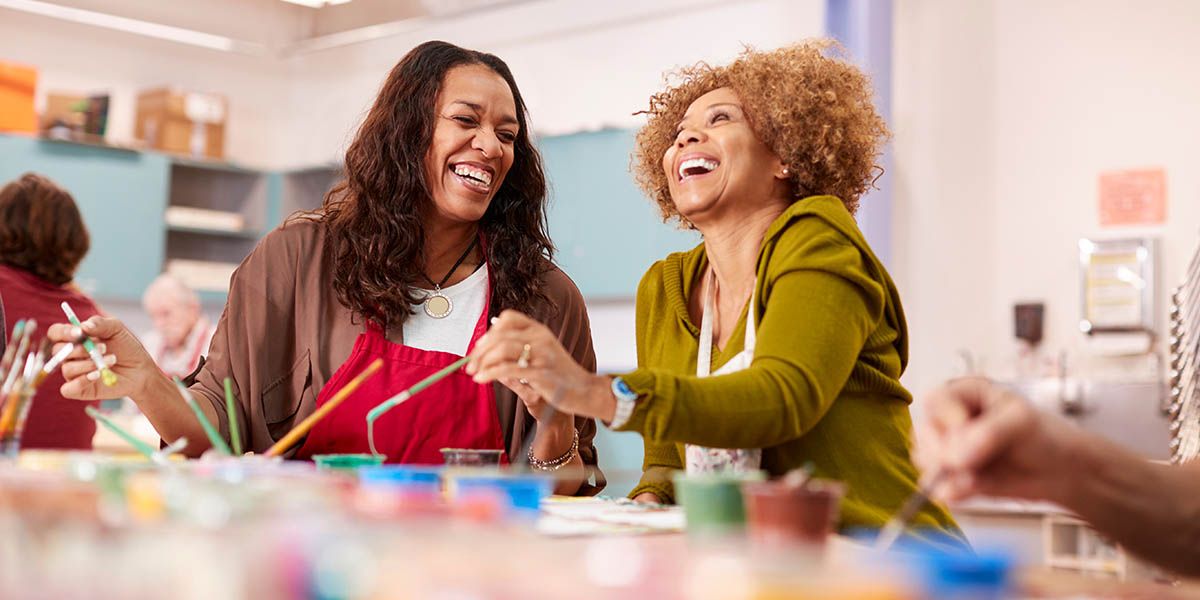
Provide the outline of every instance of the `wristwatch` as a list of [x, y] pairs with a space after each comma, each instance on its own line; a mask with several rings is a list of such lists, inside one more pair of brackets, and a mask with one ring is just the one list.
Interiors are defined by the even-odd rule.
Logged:
[[629, 419], [632, 415], [636, 407], [639, 397], [637, 393], [633, 391], [621, 377], [617, 376], [612, 378], [611, 388], [612, 393], [616, 399], [616, 408], [613, 419], [608, 426], [612, 429], [616, 429], [622, 427]]

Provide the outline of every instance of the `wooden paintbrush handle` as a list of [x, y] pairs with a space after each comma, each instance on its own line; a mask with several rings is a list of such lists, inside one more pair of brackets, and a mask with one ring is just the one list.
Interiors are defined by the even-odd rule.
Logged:
[[382, 367], [383, 359], [376, 359], [356, 377], [348, 383], [312, 414], [291, 430], [281, 439], [267, 450], [266, 456], [278, 456], [294, 445], [312, 429], [316, 424], [341, 403], [364, 381], [376, 373]]

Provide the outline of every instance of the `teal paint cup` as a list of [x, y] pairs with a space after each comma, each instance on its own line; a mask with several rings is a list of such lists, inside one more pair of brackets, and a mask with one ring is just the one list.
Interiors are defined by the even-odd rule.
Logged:
[[324, 454], [313, 456], [313, 460], [319, 469], [342, 471], [355, 471], [362, 467], [381, 465], [385, 457], [371, 454]]

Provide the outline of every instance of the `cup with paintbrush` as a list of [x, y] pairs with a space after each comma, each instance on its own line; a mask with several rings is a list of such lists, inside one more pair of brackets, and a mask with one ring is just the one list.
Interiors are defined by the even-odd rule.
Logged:
[[744, 483], [742, 489], [747, 519], [747, 529], [751, 542], [758, 546], [775, 549], [786, 548], [822, 547], [833, 533], [845, 487], [841, 482], [813, 478], [813, 467], [810, 463], [776, 480]]
[[67, 344], [56, 353], [52, 354], [49, 339], [43, 339], [37, 350], [32, 349], [31, 338], [37, 327], [33, 320], [17, 324], [21, 338], [13, 354], [5, 353], [2, 368], [6, 370], [0, 408], [0, 451], [7, 456], [15, 456], [20, 450], [22, 436], [34, 397], [41, 385], [62, 363], [74, 348], [74, 344]]

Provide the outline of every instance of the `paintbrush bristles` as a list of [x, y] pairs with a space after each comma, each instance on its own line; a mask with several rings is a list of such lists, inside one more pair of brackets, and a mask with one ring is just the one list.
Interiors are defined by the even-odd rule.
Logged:
[[23, 333], [25, 321], [23, 319], [17, 321], [13, 328], [12, 336], [8, 341], [5, 351], [2, 358], [0, 358], [0, 381], [4, 381], [7, 377], [8, 371], [11, 367], [16, 354], [18, 342]]
[[36, 331], [37, 325], [36, 321], [31, 319], [26, 322], [19, 340], [17, 344], [17, 349], [14, 355], [14, 359], [10, 369], [6, 376], [2, 387], [0, 387], [0, 397], [7, 397], [18, 380], [23, 373], [25, 362], [28, 358], [28, 353], [27, 351], [31, 341], [32, 334]]

